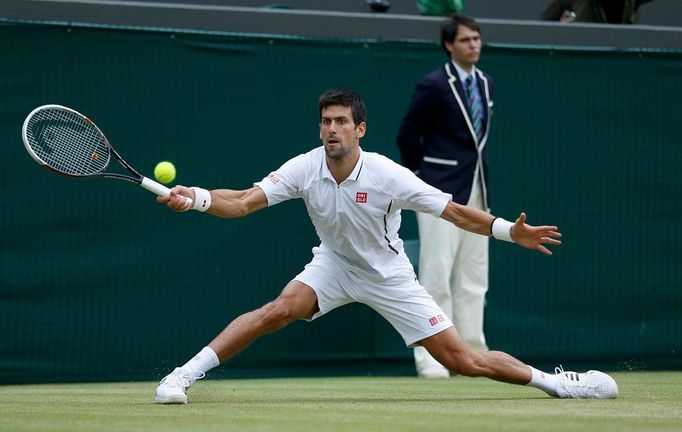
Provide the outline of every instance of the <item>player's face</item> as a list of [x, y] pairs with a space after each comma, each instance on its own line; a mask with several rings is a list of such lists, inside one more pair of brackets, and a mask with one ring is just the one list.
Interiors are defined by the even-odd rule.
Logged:
[[479, 32], [462, 25], [460, 25], [456, 36], [453, 42], [445, 42], [446, 49], [450, 52], [452, 60], [459, 65], [465, 68], [468, 68], [474, 65], [479, 61], [482, 43]]
[[331, 159], [338, 160], [342, 159], [355, 151], [359, 145], [359, 140], [364, 136], [366, 126], [364, 122], [355, 125], [352, 114], [351, 108], [338, 105], [331, 105], [323, 109], [321, 114], [320, 133], [320, 138], [324, 146], [327, 157]]

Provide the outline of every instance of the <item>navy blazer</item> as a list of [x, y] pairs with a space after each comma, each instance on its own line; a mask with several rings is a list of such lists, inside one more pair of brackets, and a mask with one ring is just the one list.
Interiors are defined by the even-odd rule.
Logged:
[[477, 79], [483, 107], [482, 125], [484, 133], [479, 143], [470, 118], [470, 110], [464, 87], [453, 64], [448, 61], [444, 66], [431, 72], [416, 86], [409, 106], [400, 126], [397, 138], [403, 165], [414, 172], [427, 183], [453, 196], [453, 201], [466, 205], [469, 199], [475, 174], [480, 173], [483, 192], [484, 207], [489, 210], [488, 183], [488, 163], [486, 145], [489, 133], [493, 102], [493, 82], [490, 76], [477, 69]]

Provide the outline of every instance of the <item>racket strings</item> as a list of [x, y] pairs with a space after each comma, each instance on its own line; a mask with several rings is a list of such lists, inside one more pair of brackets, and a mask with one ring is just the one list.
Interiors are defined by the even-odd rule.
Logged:
[[51, 167], [66, 174], [83, 176], [98, 173], [105, 169], [108, 164], [110, 156], [109, 149], [106, 139], [96, 126], [78, 114], [56, 108], [47, 108], [37, 112], [28, 120], [27, 133], [29, 144], [38, 157]]

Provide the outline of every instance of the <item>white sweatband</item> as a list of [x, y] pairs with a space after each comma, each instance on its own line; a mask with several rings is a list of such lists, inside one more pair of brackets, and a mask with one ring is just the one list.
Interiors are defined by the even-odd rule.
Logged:
[[191, 187], [195, 194], [195, 200], [191, 209], [203, 212], [207, 211], [211, 204], [211, 196], [210, 191], [202, 188], [196, 187]]
[[511, 230], [514, 225], [513, 223], [497, 216], [492, 223], [491, 229], [491, 233], [494, 238], [498, 240], [505, 240], [503, 241], [513, 242], [511, 235]]

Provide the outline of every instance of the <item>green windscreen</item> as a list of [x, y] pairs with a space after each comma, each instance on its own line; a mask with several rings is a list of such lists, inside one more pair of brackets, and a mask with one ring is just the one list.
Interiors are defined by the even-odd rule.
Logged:
[[[158, 161], [171, 160], [178, 170], [177, 183], [212, 188], [246, 189], [292, 157], [319, 145], [317, 98], [326, 88], [347, 87], [358, 90], [368, 102], [368, 130], [362, 148], [399, 160], [394, 138], [417, 80], [446, 60], [438, 44], [382, 41], [335, 41], [220, 34], [15, 24], [0, 24], [0, 132], [3, 196], [0, 212], [0, 383], [73, 381], [156, 380], [190, 358], [236, 317], [273, 299], [310, 259], [318, 241], [301, 201], [290, 201], [242, 219], [226, 220], [195, 212], [178, 215], [155, 203], [154, 195], [130, 183], [99, 179], [70, 179], [42, 170], [25, 152], [20, 135], [23, 119], [36, 106], [51, 103], [69, 106], [91, 117], [127, 161], [148, 177]], [[495, 102], [489, 146], [492, 212], [511, 220], [524, 210], [531, 224], [558, 224], [565, 238], [552, 258], [502, 242], [491, 241], [490, 285], [484, 326], [490, 348], [506, 351], [537, 367], [625, 369], [680, 369], [682, 332], [680, 196], [682, 151], [677, 132], [682, 116], [682, 52], [552, 50], [544, 48], [486, 46], [479, 66], [495, 79]], [[397, 333], [379, 315], [362, 305], [349, 305], [311, 323], [299, 322], [261, 339], [211, 375], [219, 377], [352, 374], [414, 374], [412, 356]], [[414, 213], [404, 212], [402, 238], [417, 238]]]

